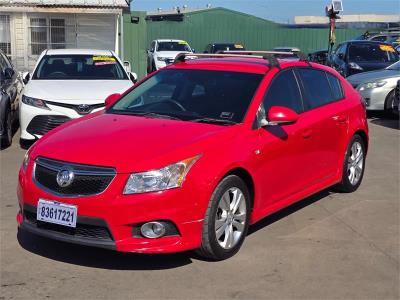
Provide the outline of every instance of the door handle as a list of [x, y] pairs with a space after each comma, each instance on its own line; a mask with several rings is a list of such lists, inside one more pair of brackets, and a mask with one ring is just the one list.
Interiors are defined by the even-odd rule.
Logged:
[[311, 129], [307, 129], [302, 132], [302, 137], [305, 139], [307, 139], [311, 137], [312, 135], [312, 131]]
[[337, 115], [333, 117], [333, 120], [337, 122], [338, 123], [342, 124], [347, 122], [347, 116], [345, 115]]

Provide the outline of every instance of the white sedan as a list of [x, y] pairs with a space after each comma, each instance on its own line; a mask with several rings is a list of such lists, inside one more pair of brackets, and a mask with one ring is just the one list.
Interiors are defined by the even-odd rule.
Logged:
[[71, 119], [80, 117], [89, 113], [103, 109], [106, 97], [114, 93], [122, 93], [132, 86], [136, 79], [136, 74], [125, 71], [119, 58], [112, 51], [102, 50], [69, 49], [44, 50], [39, 58], [33, 72], [24, 74], [25, 87], [21, 99], [20, 107], [21, 147], [26, 148], [50, 130]]

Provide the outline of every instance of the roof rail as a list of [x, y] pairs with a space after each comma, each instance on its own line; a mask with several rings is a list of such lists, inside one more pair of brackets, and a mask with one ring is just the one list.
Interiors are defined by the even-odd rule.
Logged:
[[196, 58], [200, 57], [211, 58], [233, 57], [248, 58], [259, 58], [263, 59], [268, 60], [270, 65], [273, 67], [280, 67], [278, 62], [277, 56], [298, 56], [301, 61], [308, 61], [307, 56], [300, 52], [292, 52], [270, 51], [220, 51], [215, 54], [208, 54], [186, 53], [179, 53], [175, 58], [174, 63], [183, 62], [185, 61], [187, 57], [191, 57]]

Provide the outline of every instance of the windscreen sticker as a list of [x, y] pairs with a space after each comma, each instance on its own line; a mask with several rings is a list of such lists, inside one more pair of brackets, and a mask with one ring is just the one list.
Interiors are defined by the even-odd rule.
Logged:
[[96, 62], [93, 64], [97, 66], [102, 65], [113, 65], [117, 63], [114, 61], [97, 61], [99, 62]]
[[227, 119], [232, 119], [234, 115], [234, 113], [230, 112], [223, 112], [220, 114], [220, 118]]
[[188, 43], [184, 41], [180, 41], [179, 44], [187, 45]]
[[394, 48], [393, 47], [389, 45], [385, 45], [381, 44], [380, 46], [379, 44], [379, 48], [383, 51], [391, 52], [395, 52]]
[[114, 57], [108, 56], [93, 56], [93, 61], [111, 61], [115, 62], [116, 61]]
[[243, 49], [244, 47], [240, 44], [235, 44], [234, 47], [238, 49]]

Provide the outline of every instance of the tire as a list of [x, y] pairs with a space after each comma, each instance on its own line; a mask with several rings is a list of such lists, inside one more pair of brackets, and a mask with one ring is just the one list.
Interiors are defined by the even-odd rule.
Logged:
[[5, 131], [2, 138], [1, 139], [1, 143], [0, 148], [3, 149], [9, 147], [12, 143], [12, 137], [13, 129], [11, 117], [11, 111], [8, 107], [5, 113], [5, 118], [3, 126], [4, 126]]
[[396, 117], [399, 115], [398, 108], [398, 104], [395, 100], [395, 90], [392, 90], [388, 95], [385, 102], [385, 112], [388, 116], [392, 117]]
[[[248, 230], [250, 211], [250, 195], [246, 184], [237, 176], [233, 175], [229, 175], [220, 182], [214, 191], [210, 199], [203, 224], [202, 235], [202, 242], [201, 247], [197, 250], [197, 254], [205, 258], [217, 261], [226, 259], [237, 253], [242, 245]], [[234, 202], [238, 204], [236, 208], [230, 209]], [[230, 205], [228, 206], [226, 201], [229, 201]], [[237, 200], [235, 202], [235, 194]]]
[[353, 192], [357, 190], [361, 183], [363, 178], [365, 168], [366, 150], [365, 152], [366, 147], [363, 139], [358, 134], [354, 135], [347, 148], [345, 158], [343, 165], [342, 179], [341, 182], [337, 187], [339, 191], [347, 193]]

